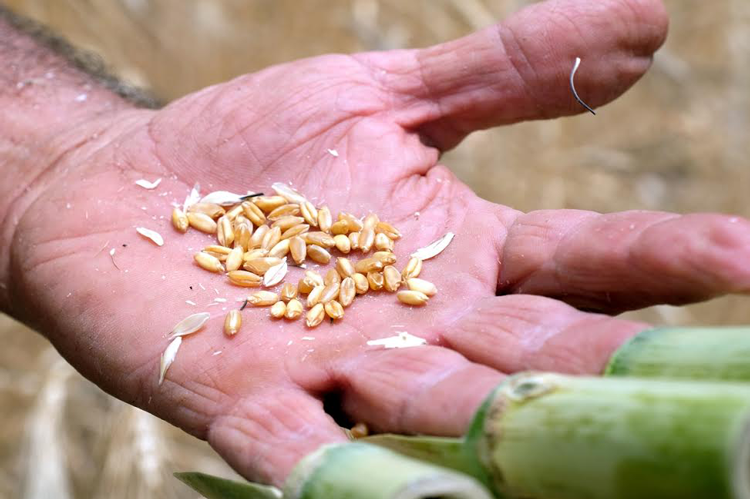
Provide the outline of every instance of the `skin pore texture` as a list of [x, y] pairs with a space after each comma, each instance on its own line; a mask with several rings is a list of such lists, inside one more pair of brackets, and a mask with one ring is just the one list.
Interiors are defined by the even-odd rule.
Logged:
[[[0, 186], [0, 302], [3, 310], [40, 331], [83, 374], [110, 393], [203, 438], [245, 477], [279, 485], [300, 458], [325, 443], [346, 440], [322, 401], [334, 393], [345, 415], [378, 431], [460, 435], [480, 402], [506, 374], [528, 369], [599, 374], [613, 351], [625, 340], [650, 326], [608, 315], [658, 303], [680, 304], [750, 290], [750, 221], [716, 214], [679, 215], [639, 211], [603, 215], [571, 209], [525, 213], [480, 199], [439, 162], [440, 153], [455, 146], [472, 131], [532, 119], [551, 118], [585, 112], [569, 93], [568, 76], [576, 55], [587, 61], [587, 71], [576, 74], [576, 88], [596, 108], [618, 97], [642, 76], [666, 36], [667, 18], [658, 0], [554, 0], [535, 4], [496, 25], [466, 37], [426, 49], [314, 57], [277, 66], [190, 94], [158, 110], [139, 107], [110, 89], [114, 87], [8, 20], [0, 20], [0, 59], [10, 70], [0, 75], [0, 161], [5, 176]], [[318, 205], [362, 215], [372, 211], [398, 227], [405, 236], [396, 246], [400, 269], [411, 252], [451, 230], [457, 236], [443, 254], [425, 263], [422, 275], [440, 289], [427, 306], [417, 310], [399, 304], [390, 293], [358, 298], [339, 323], [307, 331], [302, 322], [270, 321], [267, 309], [245, 310], [243, 331], [229, 339], [220, 332], [224, 313], [216, 306], [204, 330], [186, 339], [162, 386], [158, 385], [159, 358], [173, 325], [198, 309], [185, 302], [208, 303], [220, 294], [232, 300], [248, 293], [192, 264], [192, 253], [212, 239], [194, 230], [180, 236], [168, 224], [173, 202], [181, 202], [196, 181], [208, 190], [266, 190], [276, 181], [289, 182]], [[366, 341], [393, 335], [399, 329], [428, 339], [429, 346], [397, 350], [366, 347]], [[164, 247], [157, 247], [134, 231], [142, 225], [165, 236]], [[154, 192], [135, 185], [136, 179], [164, 179]], [[116, 248], [117, 268], [111, 263], [110, 248]]]

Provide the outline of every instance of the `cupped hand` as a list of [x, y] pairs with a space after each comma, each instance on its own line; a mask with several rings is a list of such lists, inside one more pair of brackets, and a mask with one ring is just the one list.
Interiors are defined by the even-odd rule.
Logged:
[[[322, 444], [346, 439], [321, 401], [335, 399], [351, 421], [363, 421], [377, 431], [460, 434], [483, 397], [508, 373], [528, 369], [598, 374], [617, 345], [648, 326], [603, 315], [657, 303], [683, 303], [750, 289], [750, 222], [725, 216], [632, 212], [607, 215], [567, 210], [524, 213], [480, 199], [438, 162], [440, 152], [454, 146], [473, 130], [530, 119], [551, 118], [583, 111], [570, 94], [567, 78], [576, 55], [585, 61], [576, 81], [580, 95], [597, 107], [620, 95], [644, 73], [667, 31], [663, 6], [652, 0], [567, 1], [537, 3], [501, 24], [462, 39], [427, 49], [319, 57], [274, 67], [186, 96], [160, 111], [128, 110], [88, 133], [87, 139], [58, 158], [41, 194], [22, 217], [13, 243], [13, 288], [17, 313], [43, 331], [72, 364], [104, 389], [159, 416], [208, 441], [238, 471], [249, 478], [279, 484], [300, 458]], [[267, 190], [274, 181], [289, 182], [318, 206], [363, 215], [373, 211], [405, 234], [395, 247], [400, 269], [411, 252], [451, 230], [457, 237], [443, 253], [424, 264], [422, 276], [436, 284], [440, 292], [423, 308], [406, 307], [385, 291], [357, 298], [340, 322], [307, 329], [301, 321], [273, 321], [266, 309], [246, 308], [242, 331], [230, 339], [221, 333], [222, 316], [252, 290], [231, 286], [223, 276], [208, 273], [194, 265], [191, 255], [213, 239], [194, 230], [182, 236], [170, 227], [171, 203], [181, 203], [196, 181], [207, 191]], [[213, 316], [202, 331], [186, 338], [162, 385], [158, 385], [159, 359], [173, 325], [189, 314], [206, 310]], [[401, 330], [425, 338], [430, 346], [389, 350], [365, 345], [368, 340], [396, 335]], [[161, 248], [136, 234], [135, 226], [159, 231], [167, 241]], [[137, 179], [164, 179], [156, 190], [145, 190], [134, 184]], [[297, 268], [286, 279], [296, 283]]]

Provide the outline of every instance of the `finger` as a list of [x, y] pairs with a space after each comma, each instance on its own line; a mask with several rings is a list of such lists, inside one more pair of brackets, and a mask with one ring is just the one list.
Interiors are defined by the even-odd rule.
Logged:
[[534, 212], [518, 217], [510, 228], [504, 246], [498, 288], [499, 293], [535, 294], [558, 298], [577, 307], [613, 313], [662, 303], [681, 304], [705, 300], [722, 294], [750, 292], [750, 221], [736, 217], [714, 214], [677, 215], [666, 213], [635, 211], [601, 215], [597, 213], [571, 210], [552, 210]]
[[484, 399], [502, 380], [502, 374], [487, 367], [471, 363], [458, 353], [440, 347], [427, 346], [414, 348], [385, 350], [370, 350], [337, 366], [335, 376], [343, 391], [344, 410], [355, 420], [365, 422], [379, 432], [414, 433], [437, 435], [460, 435], [465, 431], [474, 413]]
[[326, 414], [320, 401], [300, 391], [284, 390], [267, 393], [239, 401], [232, 410], [216, 419], [209, 428], [208, 442], [234, 469], [250, 480], [281, 486], [292, 469], [299, 460], [325, 444], [346, 441], [346, 436], [332, 418]]
[[613, 318], [609, 316], [583, 312], [556, 300], [529, 295], [486, 298], [442, 334], [443, 338], [451, 347], [472, 361], [486, 365], [507, 373], [534, 370], [597, 375], [603, 372], [611, 356], [619, 346], [636, 334], [648, 328], [648, 324]]
[[616, 98], [640, 78], [650, 65], [652, 54], [664, 41], [668, 22], [663, 5], [657, 0], [552, 0], [527, 7], [502, 23], [460, 39], [421, 50], [365, 55], [363, 60], [381, 70], [379, 77], [397, 97], [399, 118], [403, 126], [419, 130], [441, 149], [451, 148], [471, 131], [524, 120], [555, 117], [585, 112], [574, 99], [569, 87], [569, 76], [576, 57], [584, 59], [575, 80], [579, 93], [588, 104], [598, 107]]

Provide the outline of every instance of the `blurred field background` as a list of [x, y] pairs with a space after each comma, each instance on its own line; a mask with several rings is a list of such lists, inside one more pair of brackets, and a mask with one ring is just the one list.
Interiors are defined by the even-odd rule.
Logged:
[[[444, 157], [444, 162], [485, 198], [526, 210], [541, 208], [580, 208], [607, 212], [628, 209], [730, 212], [750, 217], [750, 65], [750, 4], [745, 0], [667, 0], [672, 19], [670, 38], [647, 77], [616, 103], [601, 109], [599, 115], [525, 124], [476, 134]], [[77, 45], [100, 54], [115, 73], [169, 101], [205, 86], [279, 62], [325, 53], [424, 46], [457, 37], [487, 25], [530, 2], [518, 0], [10, 0], [6, 4], [52, 27]], [[42, 499], [195, 497], [189, 490], [170, 477], [173, 471], [195, 469], [218, 474], [231, 473], [208, 447], [167, 424], [107, 396], [73, 371], [42, 338], [0, 315], [0, 415], [0, 498]], [[750, 324], [749, 299], [736, 297], [685, 308], [657, 307], [634, 314], [655, 323]]]

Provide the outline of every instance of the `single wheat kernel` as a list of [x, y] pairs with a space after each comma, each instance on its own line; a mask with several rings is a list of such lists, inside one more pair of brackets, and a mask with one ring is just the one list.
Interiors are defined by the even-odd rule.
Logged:
[[383, 270], [384, 282], [384, 286], [387, 291], [392, 292], [396, 292], [402, 283], [402, 279], [401, 274], [396, 268], [391, 265], [387, 265]]
[[318, 303], [309, 310], [306, 316], [306, 325], [311, 328], [319, 325], [323, 320], [325, 316], [325, 312], [323, 304]]
[[205, 247], [204, 247], [202, 251], [208, 254], [217, 258], [221, 261], [225, 261], [228, 257], [232, 250], [224, 246], [216, 245], [210, 245]]
[[278, 219], [272, 223], [272, 228], [278, 227], [282, 232], [287, 230], [304, 222], [304, 218], [297, 216], [285, 216]]
[[339, 301], [343, 307], [348, 307], [352, 302], [356, 294], [356, 287], [354, 279], [351, 277], [347, 277], [342, 280], [340, 286], [339, 297]]
[[331, 234], [335, 235], [344, 234], [348, 234], [349, 230], [348, 221], [346, 220], [339, 220], [331, 225], [330, 230]]
[[286, 309], [285, 318], [290, 320], [294, 320], [298, 318], [302, 315], [303, 310], [303, 306], [301, 302], [297, 299], [291, 299], [287, 304]]
[[263, 257], [246, 261], [242, 267], [246, 270], [252, 272], [258, 275], [264, 275], [270, 268], [280, 264], [283, 260], [281, 258], [269, 257]]
[[401, 238], [402, 236], [401, 232], [397, 228], [390, 224], [386, 222], [380, 222], [376, 223], [375, 229], [376, 233], [380, 233], [385, 234], [385, 236], [392, 240], [396, 240]]
[[363, 225], [363, 229], [368, 229], [368, 228], [374, 231], [374, 230], [376, 226], [379, 222], [380, 221], [378, 216], [374, 213], [370, 213], [364, 218]]
[[[254, 227], [253, 222], [242, 214], [240, 214], [232, 220], [232, 222], [235, 228], [241, 224], [243, 224], [247, 225], [251, 233], [254, 229]], [[228, 214], [224, 216], [228, 216]]]
[[306, 305], [308, 309], [313, 307], [320, 302], [320, 298], [326, 286], [320, 286], [315, 286], [309, 293], [306, 301]]
[[427, 295], [421, 292], [417, 291], [410, 290], [406, 291], [398, 291], [397, 296], [398, 300], [405, 304], [415, 306], [420, 306], [426, 304], [429, 299]]
[[351, 248], [351, 244], [349, 238], [345, 235], [342, 234], [334, 236], [335, 247], [342, 253], [348, 254]]
[[289, 248], [292, 256], [292, 258], [297, 265], [301, 265], [304, 261], [306, 257], [307, 253], [307, 249], [305, 241], [299, 236], [295, 236], [290, 239], [289, 238], [290, 244]]
[[340, 289], [340, 283], [336, 282], [332, 282], [327, 284], [321, 294], [318, 303], [326, 303], [334, 299], [338, 298], [339, 293]]
[[384, 277], [382, 273], [378, 272], [367, 272], [367, 279], [370, 287], [373, 291], [377, 291], [382, 289], [384, 284]]
[[292, 283], [286, 282], [282, 287], [280, 292], [281, 300], [285, 302], [288, 302], [293, 299], [297, 297], [298, 293], [298, 287]]
[[248, 261], [260, 258], [267, 257], [268, 255], [268, 251], [260, 248], [256, 248], [248, 251], [243, 255], [243, 261]]
[[279, 242], [281, 237], [281, 229], [278, 227], [273, 227], [267, 231], [262, 240], [261, 244], [261, 248], [264, 249], [269, 250]]
[[222, 246], [231, 247], [234, 240], [234, 233], [231, 221], [225, 216], [223, 216], [218, 219], [217, 224], [217, 240]]
[[305, 197], [296, 190], [289, 185], [285, 183], [280, 182], [276, 182], [270, 187], [275, 191], [277, 195], [284, 197], [288, 202], [300, 204], [306, 201]]
[[248, 218], [252, 223], [259, 227], [263, 225], [266, 221], [265, 215], [261, 209], [250, 201], [244, 201], [241, 205], [243, 210], [244, 216]]
[[254, 232], [251, 237], [249, 244], [249, 249], [257, 248], [261, 247], [263, 239], [270, 229], [267, 225], [260, 225]]
[[360, 295], [369, 292], [369, 282], [365, 274], [360, 273], [356, 273], [351, 276], [355, 283], [356, 294]]
[[243, 287], [259, 287], [263, 281], [262, 277], [254, 273], [242, 270], [235, 270], [227, 273], [230, 282], [235, 285]]
[[313, 232], [307, 232], [302, 236], [307, 244], [314, 244], [320, 246], [324, 248], [331, 248], [335, 246], [335, 242], [334, 238], [330, 235], [319, 231]]
[[350, 249], [353, 251], [358, 249], [359, 247], [359, 239], [361, 232], [353, 232], [348, 235], [350, 242]]
[[236, 225], [234, 230], [235, 240], [235, 245], [240, 245], [246, 252], [249, 247], [252, 234], [252, 225], [240, 224]]
[[337, 300], [332, 300], [325, 303], [324, 308], [326, 313], [331, 319], [336, 320], [341, 319], [344, 315], [344, 311], [342, 306]]
[[271, 306], [278, 302], [279, 298], [277, 294], [269, 291], [258, 291], [252, 295], [247, 298], [249, 304], [260, 307], [261, 306]]
[[394, 241], [386, 236], [384, 233], [378, 233], [375, 237], [375, 248], [380, 251], [393, 251], [394, 247]]
[[172, 214], [171, 219], [173, 227], [178, 231], [184, 233], [188, 230], [189, 222], [187, 216], [179, 207], [174, 207]]
[[338, 216], [338, 220], [347, 220], [349, 229], [350, 232], [354, 231], [358, 232], [363, 229], [363, 222], [350, 213], [344, 212], [340, 212]]
[[383, 269], [384, 265], [382, 262], [374, 258], [366, 258], [359, 261], [355, 264], [355, 268], [356, 272], [364, 274], [375, 271], [379, 271]]
[[328, 232], [332, 224], [332, 216], [330, 210], [327, 206], [322, 206], [318, 211], [318, 226], [322, 232]]
[[372, 254], [372, 258], [376, 259], [385, 265], [390, 265], [394, 264], [397, 260], [396, 255], [389, 251], [377, 251]]
[[268, 213], [279, 207], [288, 203], [287, 199], [281, 196], [260, 196], [253, 198], [253, 204], [260, 208], [263, 212]]
[[314, 244], [312, 244], [307, 246], [307, 253], [310, 258], [314, 261], [321, 264], [328, 264], [331, 258], [331, 254], [321, 247]]
[[369, 428], [365, 423], [359, 422], [354, 425], [349, 431], [350, 437], [354, 440], [364, 438], [369, 435]]
[[415, 257], [411, 257], [408, 262], [406, 266], [402, 272], [402, 277], [404, 281], [406, 281], [411, 278], [418, 277], [421, 271], [422, 265], [422, 259]]
[[434, 296], [437, 292], [436, 286], [432, 283], [423, 279], [415, 278], [411, 278], [406, 281], [406, 284], [410, 290], [418, 291], [430, 297]]
[[243, 214], [243, 208], [241, 204], [237, 204], [229, 209], [230, 210], [227, 210], [225, 215], [229, 220], [234, 221], [242, 212]]
[[329, 269], [326, 274], [326, 275], [324, 279], [324, 284], [328, 285], [332, 282], [336, 282], [340, 283], [341, 281], [341, 276], [337, 270], [335, 269]]
[[225, 214], [225, 209], [221, 206], [217, 204], [211, 203], [196, 203], [189, 206], [187, 210], [190, 213], [201, 213], [205, 214], [211, 218], [216, 219], [220, 217]]
[[304, 278], [303, 278], [298, 281], [297, 287], [298, 289], [298, 293], [301, 295], [308, 294], [313, 290], [315, 286], [309, 281]]
[[313, 204], [308, 201], [306, 201], [300, 204], [300, 211], [307, 224], [313, 227], [317, 227], [318, 223], [318, 211]]
[[354, 266], [348, 258], [339, 257], [336, 261], [335, 268], [338, 273], [342, 278], [347, 277], [351, 277], [356, 271]]
[[280, 206], [272, 211], [267, 215], [267, 220], [275, 221], [283, 217], [288, 216], [292, 216], [296, 215], [300, 213], [300, 206], [297, 204], [290, 203]]
[[230, 252], [226, 259], [226, 271], [236, 271], [242, 266], [243, 262], [243, 250], [242, 246], [237, 246]]
[[321, 274], [316, 271], [312, 270], [306, 270], [305, 273], [304, 278], [310, 282], [314, 286], [325, 285], [324, 279]]
[[226, 316], [224, 323], [224, 333], [228, 336], [232, 336], [236, 334], [240, 329], [242, 324], [242, 319], [240, 311], [236, 309], [229, 311]]
[[278, 301], [271, 307], [270, 311], [270, 315], [274, 318], [280, 319], [284, 317], [286, 312], [286, 305], [284, 301]]
[[290, 249], [290, 242], [287, 238], [286, 240], [280, 241], [270, 249], [268, 254], [271, 257], [283, 258], [289, 253]]
[[291, 227], [283, 232], [281, 236], [281, 240], [287, 239], [304, 234], [304, 233], [308, 232], [310, 226], [307, 224], [298, 224], [298, 225]]
[[359, 250], [363, 253], [368, 253], [371, 249], [373, 245], [375, 238], [375, 234], [372, 228], [365, 227], [360, 233], [358, 244]]
[[212, 272], [219, 273], [223, 272], [224, 269], [219, 259], [207, 253], [203, 252], [199, 252], [194, 255], [194, 259], [199, 266], [204, 269]]
[[210, 217], [204, 213], [196, 212], [189, 212], [187, 216], [190, 226], [200, 231], [210, 234], [215, 234], [217, 229], [217, 225], [215, 221]]

